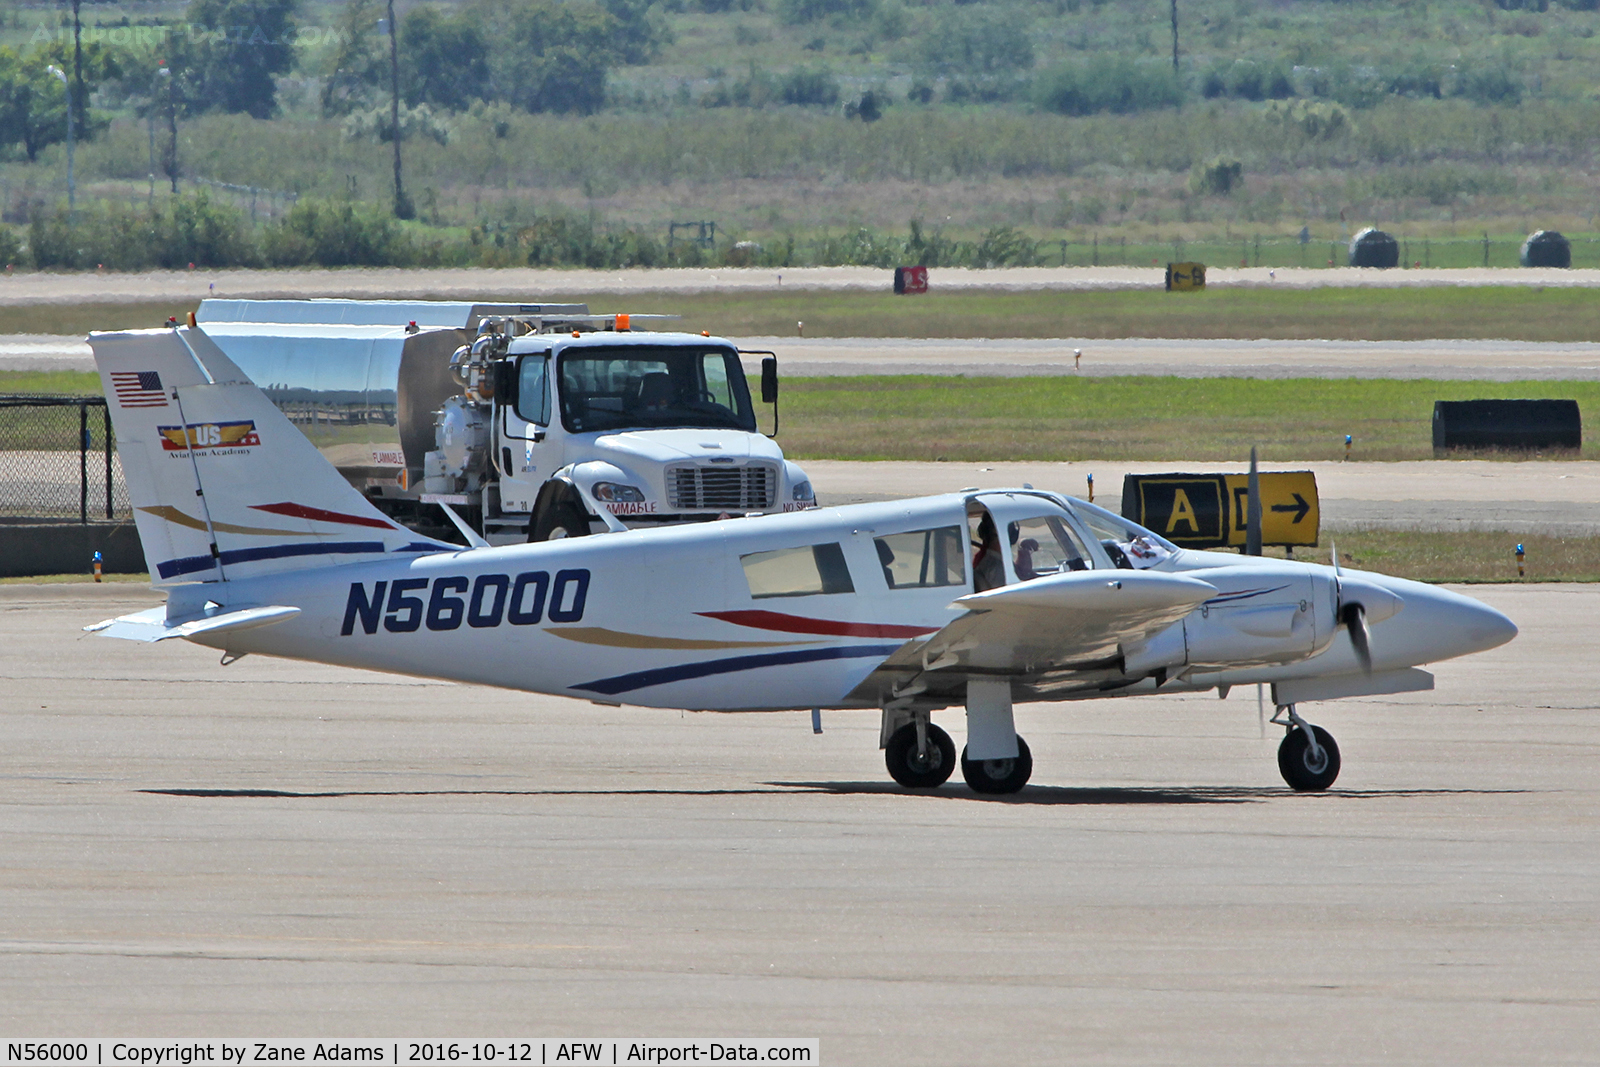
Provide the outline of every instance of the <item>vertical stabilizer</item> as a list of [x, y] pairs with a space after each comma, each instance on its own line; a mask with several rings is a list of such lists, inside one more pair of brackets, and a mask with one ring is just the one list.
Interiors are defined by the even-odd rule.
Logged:
[[325, 566], [395, 553], [449, 550], [457, 547], [418, 536], [382, 515], [354, 489], [244, 374], [198, 329], [180, 328], [90, 334], [90, 340], [110, 409], [126, 482], [153, 584], [216, 581]]

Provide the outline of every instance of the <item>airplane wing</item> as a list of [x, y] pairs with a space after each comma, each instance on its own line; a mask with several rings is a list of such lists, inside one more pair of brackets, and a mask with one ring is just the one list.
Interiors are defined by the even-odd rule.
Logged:
[[1115, 666], [1124, 647], [1138, 644], [1177, 622], [1218, 591], [1213, 585], [1194, 578], [1155, 571], [1073, 571], [960, 597], [954, 605], [967, 611], [926, 640], [907, 644], [883, 662], [851, 696], [871, 699], [886, 691], [901, 696], [959, 696], [969, 676], [1009, 676], [1028, 684], [1053, 675], [1089, 675]]

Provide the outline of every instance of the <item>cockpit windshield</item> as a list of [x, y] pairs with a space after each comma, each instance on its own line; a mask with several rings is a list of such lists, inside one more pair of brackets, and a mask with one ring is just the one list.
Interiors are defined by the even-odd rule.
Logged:
[[1177, 546], [1151, 531], [1107, 510], [1078, 498], [1069, 498], [1068, 503], [1077, 516], [1088, 528], [1117, 566], [1124, 569], [1143, 569], [1156, 565], [1180, 550]]
[[756, 432], [756, 423], [744, 374], [737, 353], [727, 347], [649, 346], [620, 346], [613, 348], [579, 348], [561, 353], [558, 360], [561, 416], [566, 429], [572, 433], [654, 428], [713, 428]]

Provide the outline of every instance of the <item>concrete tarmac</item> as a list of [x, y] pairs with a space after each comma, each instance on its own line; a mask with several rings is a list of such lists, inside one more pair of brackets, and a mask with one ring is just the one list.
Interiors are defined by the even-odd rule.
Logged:
[[[1437, 691], [1302, 708], [1339, 738], [1345, 770], [1330, 794], [1297, 797], [1277, 777], [1275, 728], [1258, 729], [1254, 692], [1022, 706], [1018, 721], [1036, 756], [1034, 783], [1014, 799], [983, 799], [954, 783], [927, 797], [898, 793], [882, 770], [875, 714], [829, 713], [816, 737], [805, 713], [737, 717], [622, 708], [255, 658], [222, 668], [215, 652], [176, 641], [150, 647], [79, 634], [81, 625], [158, 602], [137, 586], [0, 586], [0, 661], [7, 679], [0, 760], [0, 1028], [22, 1037], [818, 1036], [826, 1064], [1590, 1064], [1600, 1021], [1600, 725], [1590, 676], [1571, 667], [1600, 657], [1600, 586], [1480, 586], [1466, 590], [1507, 612], [1523, 630], [1510, 646], [1438, 667]], [[959, 712], [938, 716], [960, 741]]]

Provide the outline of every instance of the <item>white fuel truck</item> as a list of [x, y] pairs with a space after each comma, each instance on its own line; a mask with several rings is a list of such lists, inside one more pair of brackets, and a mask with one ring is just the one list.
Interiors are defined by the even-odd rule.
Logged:
[[207, 300], [201, 303], [196, 320], [358, 489], [394, 519], [430, 533], [449, 530], [439, 504], [447, 504], [492, 544], [537, 540], [648, 525], [805, 509], [816, 505], [809, 479], [759, 427], [741, 356], [761, 359], [761, 393], [776, 434], [778, 384], [774, 354], [742, 351], [721, 337], [652, 330], [670, 316], [591, 315], [586, 305], [336, 300]]

